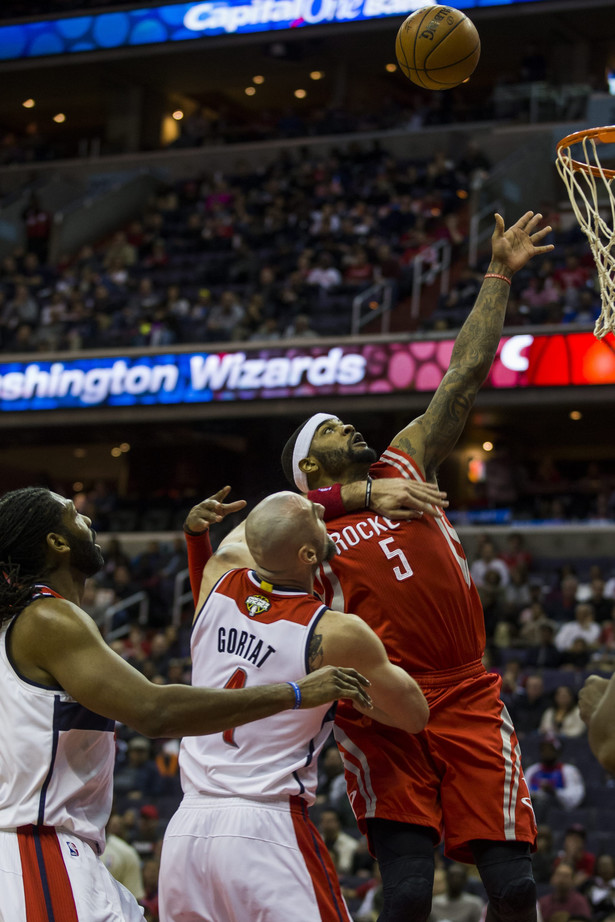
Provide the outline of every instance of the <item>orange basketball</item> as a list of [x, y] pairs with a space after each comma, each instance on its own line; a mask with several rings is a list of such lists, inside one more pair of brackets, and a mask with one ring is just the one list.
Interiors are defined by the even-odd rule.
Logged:
[[480, 54], [480, 39], [475, 26], [465, 14], [449, 6], [436, 5], [419, 9], [406, 18], [398, 30], [395, 47], [397, 60], [403, 73], [416, 85], [431, 90], [443, 90], [453, 88], [466, 80], [476, 68]]

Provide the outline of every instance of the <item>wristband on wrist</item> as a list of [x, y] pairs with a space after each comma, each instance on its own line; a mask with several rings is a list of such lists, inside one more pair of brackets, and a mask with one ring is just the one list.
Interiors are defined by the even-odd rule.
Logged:
[[296, 709], [300, 708], [302, 700], [301, 690], [297, 683], [290, 681], [285, 684], [290, 685], [293, 690], [295, 698], [295, 702], [292, 709]]
[[365, 510], [370, 508], [372, 488], [373, 480], [370, 474], [367, 475], [365, 498]]
[[206, 564], [213, 554], [208, 530], [200, 534], [192, 533], [184, 529], [188, 561], [190, 583], [193, 594], [194, 605], [196, 605], [198, 601], [203, 573]]
[[324, 509], [324, 519], [327, 521], [343, 516], [346, 512], [341, 495], [342, 484], [336, 483], [331, 486], [309, 491], [307, 496], [310, 501], [323, 505]]
[[506, 275], [497, 273], [489, 273], [489, 272], [484, 275], [484, 279], [491, 278], [495, 278], [503, 280], [507, 282], [510, 287], [512, 281]]
[[195, 532], [190, 529], [184, 523], [183, 530], [185, 535], [192, 537], [202, 537], [208, 534], [209, 529], [205, 529], [204, 531], [200, 532]]

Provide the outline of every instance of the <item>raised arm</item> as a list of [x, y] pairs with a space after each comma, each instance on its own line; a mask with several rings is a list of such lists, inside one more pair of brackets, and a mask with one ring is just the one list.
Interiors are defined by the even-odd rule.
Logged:
[[[214, 554], [209, 539], [209, 529], [211, 525], [221, 522], [228, 515], [241, 510], [247, 505], [244, 499], [229, 503], [225, 502], [232, 487], [227, 485], [211, 496], [192, 507], [187, 516], [183, 526], [187, 547], [190, 583], [196, 608], [200, 598], [205, 567]], [[218, 574], [208, 588], [206, 594], [224, 570], [212, 566], [208, 571], [208, 577], [216, 570]], [[251, 566], [252, 562], [246, 563], [239, 562], [228, 565], [225, 570], [238, 566]]]
[[390, 662], [384, 646], [378, 636], [358, 616], [332, 611], [323, 614], [313, 636], [309, 653], [309, 663], [311, 670], [332, 663], [356, 668], [370, 680], [370, 691], [373, 707], [369, 709], [355, 703], [358, 710], [381, 723], [397, 727], [411, 733], [419, 732], [426, 726], [429, 715], [428, 705], [417, 683], [403, 670]]
[[550, 226], [537, 230], [542, 216], [529, 211], [507, 230], [500, 214], [495, 215], [495, 228], [492, 239], [492, 258], [475, 304], [457, 336], [449, 367], [425, 413], [399, 432], [392, 443], [414, 458], [422, 468], [428, 481], [432, 481], [439, 465], [450, 453], [463, 430], [479, 389], [483, 383], [493, 362], [501, 335], [513, 275], [536, 255], [549, 252], [554, 246], [539, 244], [551, 230]]
[[[292, 708], [295, 704], [295, 692], [288, 683], [234, 690], [203, 688], [180, 685], [159, 686], [150, 682], [106, 645], [92, 620], [74, 604], [59, 599], [34, 602], [25, 618], [21, 615], [13, 633], [13, 654], [21, 670], [26, 663], [26, 674], [47, 685], [57, 684], [82, 705], [97, 714], [127, 724], [145, 735], [153, 737], [174, 737], [215, 733]], [[328, 667], [299, 681], [303, 707], [312, 707], [342, 698], [349, 698], [369, 711], [370, 702], [366, 680], [353, 669]]]
[[392, 519], [407, 520], [420, 518], [424, 513], [437, 517], [441, 516], [441, 509], [445, 509], [449, 504], [445, 492], [441, 491], [436, 484], [413, 481], [401, 478], [386, 478], [372, 481], [368, 495], [366, 480], [358, 481], [337, 486], [339, 493], [333, 494], [337, 500], [332, 500], [333, 488], [315, 489], [306, 494], [311, 501], [322, 504], [325, 509], [325, 522], [351, 511], [367, 509]]

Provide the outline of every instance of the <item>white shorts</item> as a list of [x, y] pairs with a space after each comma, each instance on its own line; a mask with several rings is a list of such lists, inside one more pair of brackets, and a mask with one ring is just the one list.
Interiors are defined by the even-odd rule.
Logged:
[[29, 826], [14, 830], [0, 830], [0, 922], [143, 922], [143, 911], [131, 893], [111, 876], [104, 864], [91, 847], [71, 832], [44, 826]]
[[298, 798], [264, 802], [239, 798], [190, 796], [185, 797], [166, 829], [162, 850], [159, 892], [160, 922], [351, 922], [332, 861], [322, 839], [307, 814], [307, 806]]

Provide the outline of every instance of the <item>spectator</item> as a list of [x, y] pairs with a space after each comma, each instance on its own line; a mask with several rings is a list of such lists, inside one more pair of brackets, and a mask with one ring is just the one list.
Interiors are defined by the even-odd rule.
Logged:
[[349, 874], [352, 870], [354, 856], [358, 846], [357, 839], [342, 830], [340, 815], [335, 809], [323, 809], [320, 819], [319, 830], [330, 854], [336, 869], [340, 876]]
[[529, 674], [526, 679], [524, 688], [511, 696], [509, 703], [509, 708], [517, 734], [520, 739], [525, 735], [535, 733], [538, 729], [548, 700], [544, 690], [544, 680], [540, 674]]
[[[142, 861], [146, 862], [148, 858], [158, 857], [162, 839], [162, 831], [159, 822], [160, 818], [158, 808], [153, 804], [148, 803], [141, 806], [137, 826], [132, 838], [132, 844]], [[144, 876], [144, 887], [147, 889]]]
[[514, 568], [521, 568], [527, 572], [532, 568], [532, 555], [526, 547], [524, 538], [519, 532], [513, 532], [506, 538], [506, 547], [499, 555], [510, 571]]
[[556, 624], [549, 619], [541, 602], [532, 602], [527, 608], [522, 611], [519, 617], [519, 640], [525, 645], [532, 647], [537, 646], [541, 643], [542, 637], [542, 628], [547, 626], [554, 630]]
[[159, 922], [158, 891], [158, 885], [160, 865], [157, 858], [145, 860], [143, 867], [143, 871], [144, 893], [139, 902], [145, 911], [144, 917], [147, 922]]
[[144, 737], [136, 736], [129, 741], [127, 748], [127, 756], [125, 764], [117, 767], [114, 777], [114, 794], [119, 797], [122, 802], [148, 800], [157, 796], [160, 792], [160, 778], [155, 764], [151, 758], [151, 742]]
[[105, 849], [101, 857], [103, 862], [114, 878], [121, 883], [139, 900], [144, 896], [144, 891], [140, 857], [136, 849], [126, 841], [125, 823], [123, 817], [116, 813], [112, 813], [107, 824]]
[[545, 668], [559, 668], [562, 661], [562, 656], [554, 642], [555, 631], [551, 622], [549, 621], [540, 624], [539, 629], [539, 641], [537, 645], [529, 648], [526, 652], [526, 666]]
[[558, 864], [553, 873], [551, 879], [551, 891], [539, 899], [538, 903], [543, 922], [555, 922], [556, 918], [561, 918], [555, 914], [561, 913], [563, 918], [567, 918], [573, 914], [591, 917], [591, 910], [587, 899], [574, 888], [573, 878], [574, 874], [573, 869], [570, 865], [563, 861]]
[[550, 618], [559, 623], [569, 621], [574, 617], [574, 613], [577, 606], [577, 593], [579, 586], [579, 579], [575, 573], [567, 573], [562, 576], [559, 586], [550, 593], [545, 601], [545, 607]]
[[576, 737], [584, 735], [586, 731], [586, 726], [581, 718], [577, 701], [577, 695], [569, 685], [560, 685], [555, 690], [553, 698], [555, 703], [544, 711], [540, 722], [539, 731], [544, 734], [549, 733], [567, 737]]
[[319, 335], [315, 330], [311, 328], [309, 317], [305, 314], [301, 313], [296, 315], [294, 319], [286, 328], [284, 332], [284, 338], [314, 338]]
[[536, 850], [532, 856], [532, 867], [535, 879], [537, 884], [549, 883], [553, 872], [555, 863], [557, 856], [554, 846], [553, 839], [553, 833], [551, 827], [546, 824], [540, 824], [537, 830]]
[[582, 824], [574, 823], [566, 829], [562, 849], [557, 856], [554, 867], [557, 867], [561, 861], [573, 868], [573, 886], [578, 888], [585, 884], [594, 873], [595, 865], [595, 858], [594, 854], [585, 850], [586, 840], [586, 829]]
[[231, 290], [226, 290], [221, 295], [218, 303], [211, 308], [206, 325], [206, 338], [212, 342], [229, 342], [236, 338], [235, 333], [244, 320], [245, 311], [238, 298], [237, 294]]
[[585, 784], [579, 769], [573, 765], [560, 760], [562, 745], [559, 739], [552, 735], [545, 735], [540, 742], [540, 761], [532, 765], [526, 770], [525, 775], [535, 809], [538, 822], [544, 822], [552, 806], [565, 810], [574, 809], [581, 804], [585, 796]]
[[591, 579], [589, 595], [587, 601], [593, 608], [595, 620], [600, 623], [607, 621], [611, 618], [612, 601], [605, 596], [605, 581], [601, 576], [597, 576]]
[[497, 557], [495, 544], [489, 539], [482, 542], [479, 556], [474, 562], [471, 567], [471, 575], [478, 589], [485, 585], [485, 576], [488, 571], [494, 571], [498, 573], [500, 577], [500, 586], [507, 587], [509, 580], [509, 571], [504, 561]]
[[316, 266], [307, 273], [306, 284], [312, 286], [316, 286], [322, 290], [327, 291], [340, 285], [342, 281], [342, 277], [340, 272], [335, 266], [331, 254], [327, 252], [323, 252], [318, 256]]
[[590, 904], [592, 912], [592, 918], [596, 920], [603, 920], [605, 916], [615, 912], [615, 860], [612, 855], [604, 853], [597, 856], [595, 860], [594, 872], [581, 887], [581, 891]]
[[590, 603], [582, 602], [575, 606], [575, 620], [565, 624], [558, 631], [555, 638], [555, 646], [562, 652], [571, 650], [575, 642], [580, 639], [586, 643], [588, 648], [595, 648], [598, 644], [601, 632], [600, 625], [595, 621], [593, 608]]
[[445, 893], [434, 896], [430, 918], [430, 922], [479, 922], [485, 908], [485, 902], [477, 896], [467, 892], [467, 869], [462, 864], [453, 863], [446, 869], [446, 889]]

